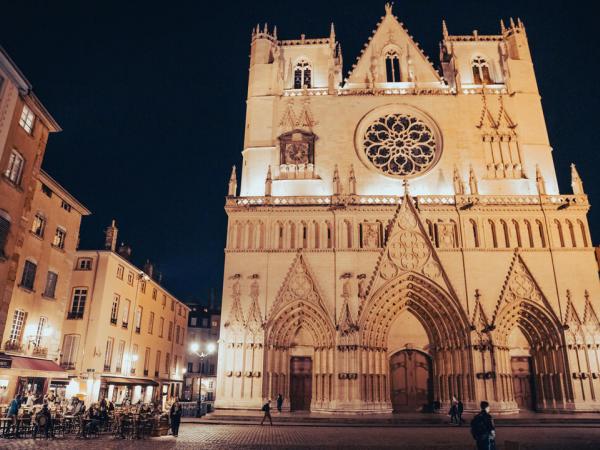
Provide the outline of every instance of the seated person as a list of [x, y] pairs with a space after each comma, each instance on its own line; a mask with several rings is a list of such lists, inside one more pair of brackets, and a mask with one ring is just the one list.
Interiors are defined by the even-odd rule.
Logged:
[[35, 416], [36, 429], [36, 433], [44, 432], [46, 438], [50, 437], [54, 438], [54, 434], [53, 423], [51, 413], [48, 406], [48, 403], [44, 403], [41, 409]]
[[85, 414], [84, 417], [88, 420], [85, 422], [84, 437], [86, 437], [90, 434], [98, 431], [98, 427], [101, 419], [99, 412], [96, 406], [92, 405]]

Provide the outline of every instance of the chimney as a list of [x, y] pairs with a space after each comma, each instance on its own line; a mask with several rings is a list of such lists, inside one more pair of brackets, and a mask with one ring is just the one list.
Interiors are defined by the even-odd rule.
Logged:
[[113, 218], [111, 225], [105, 229], [105, 249], [110, 251], [115, 252], [117, 243], [118, 232], [118, 228], [116, 226], [116, 222]]
[[154, 265], [147, 259], [144, 265], [143, 269], [146, 274], [151, 278], [153, 279], [154, 277]]
[[120, 256], [129, 261], [131, 257], [132, 251], [132, 250], [130, 246], [125, 244], [126, 243], [122, 243], [119, 247], [118, 252], [117, 252]]

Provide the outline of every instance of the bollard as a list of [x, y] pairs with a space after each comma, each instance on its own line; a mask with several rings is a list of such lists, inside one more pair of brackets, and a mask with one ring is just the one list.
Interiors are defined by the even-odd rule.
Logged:
[[504, 450], [519, 450], [520, 448], [520, 446], [518, 442], [512, 441], [505, 441], [504, 446]]

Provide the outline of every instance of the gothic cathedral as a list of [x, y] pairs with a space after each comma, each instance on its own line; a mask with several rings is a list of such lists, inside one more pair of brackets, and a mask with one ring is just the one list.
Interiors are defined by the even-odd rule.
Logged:
[[572, 194], [560, 195], [524, 23], [502, 23], [499, 35], [451, 35], [443, 23], [439, 73], [388, 6], [387, 10], [345, 79], [342, 74], [342, 53], [332, 25], [329, 37], [280, 40], [276, 31], [258, 27], [252, 33], [244, 149], [239, 194], [236, 171], [232, 171], [225, 208], [228, 216], [216, 408], [254, 409], [282, 393], [285, 409], [331, 412], [375, 413], [427, 410], [439, 402], [444, 408], [454, 396], [471, 409], [487, 399], [495, 411], [600, 411], [600, 290], [597, 266], [586, 215], [590, 205], [575, 166], [571, 166]]

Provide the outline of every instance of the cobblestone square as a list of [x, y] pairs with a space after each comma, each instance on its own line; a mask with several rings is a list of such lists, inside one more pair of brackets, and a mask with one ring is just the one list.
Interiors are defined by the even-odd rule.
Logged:
[[[141, 441], [122, 441], [110, 437], [88, 440], [70, 438], [53, 440], [0, 440], [0, 450], [40, 449], [57, 450], [91, 450], [142, 449], [146, 450], [229, 449], [253, 450], [262, 449], [366, 449], [393, 448], [407, 450], [466, 450], [475, 448], [467, 427], [388, 427], [294, 426], [278, 425], [272, 426], [183, 424], [177, 439], [170, 436]], [[503, 427], [498, 429], [498, 448], [502, 450], [538, 450], [597, 450], [600, 446], [600, 427], [564, 427], [554, 426], [550, 427]], [[505, 441], [519, 442], [519, 447], [505, 446]]]

